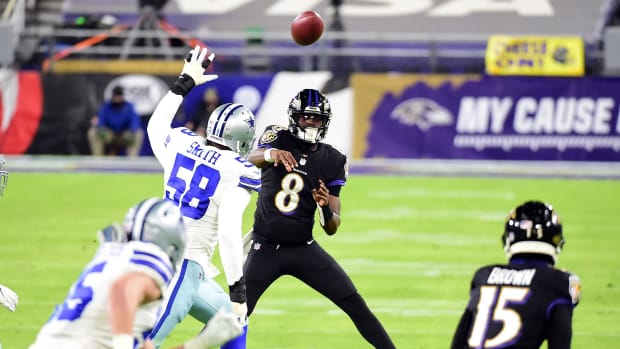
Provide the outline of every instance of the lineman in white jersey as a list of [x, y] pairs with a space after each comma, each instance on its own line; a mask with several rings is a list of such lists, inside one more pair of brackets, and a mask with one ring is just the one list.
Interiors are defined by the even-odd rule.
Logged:
[[[207, 58], [207, 49], [198, 46], [189, 52], [181, 74], [158, 105], [148, 123], [147, 132], [154, 153], [164, 170], [164, 196], [179, 204], [188, 232], [188, 245], [183, 259], [165, 298], [161, 312], [150, 336], [156, 347], [160, 346], [175, 326], [189, 314], [205, 324], [220, 309], [225, 309], [237, 315], [241, 323], [245, 325], [247, 310], [245, 298], [245, 282], [242, 269], [243, 263], [242, 220], [243, 213], [250, 200], [252, 192], [260, 190], [260, 170], [244, 159], [254, 142], [255, 122], [253, 113], [242, 105], [229, 103], [221, 105], [210, 114], [205, 139], [185, 127], [171, 129], [171, 122], [184, 98], [195, 85], [215, 79], [217, 75], [204, 75], [205, 69], [215, 56], [212, 52]], [[212, 279], [220, 272], [210, 263], [218, 242], [221, 260], [229, 290], [229, 295]], [[236, 348], [236, 340], [226, 344], [223, 348]]]
[[[114, 224], [97, 233], [101, 244], [96, 254], [72, 286], [64, 303], [56, 307], [51, 317], [41, 330], [30, 349], [63, 349], [86, 348], [92, 349], [107, 348], [120, 349], [153, 348], [151, 342], [145, 339], [151, 328], [161, 302], [161, 298], [173, 275], [175, 263], [180, 259], [186, 245], [186, 234], [179, 209], [170, 200], [151, 198], [141, 202], [128, 211], [123, 226]], [[218, 345], [243, 331], [233, 315], [213, 321], [200, 335], [177, 348], [206, 348], [210, 345]]]

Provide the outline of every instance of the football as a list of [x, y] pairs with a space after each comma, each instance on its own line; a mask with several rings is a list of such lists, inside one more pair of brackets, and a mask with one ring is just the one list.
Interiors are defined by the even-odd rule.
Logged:
[[310, 45], [317, 41], [321, 36], [324, 30], [324, 24], [322, 19], [319, 14], [313, 11], [306, 11], [299, 14], [293, 21], [291, 25], [291, 33], [292, 37], [297, 44], [304, 46]]

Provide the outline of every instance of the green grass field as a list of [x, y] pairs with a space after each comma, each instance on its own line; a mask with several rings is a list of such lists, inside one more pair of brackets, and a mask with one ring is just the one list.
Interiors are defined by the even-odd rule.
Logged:
[[[574, 348], [620, 348], [620, 253], [619, 214], [620, 182], [558, 179], [435, 178], [411, 177], [353, 176], [342, 193], [343, 223], [338, 233], [331, 238], [316, 230], [315, 237], [347, 270], [360, 291], [393, 338], [398, 348], [447, 348], [458, 319], [467, 301], [470, 278], [478, 266], [505, 260], [500, 241], [505, 216], [512, 207], [527, 199], [543, 199], [554, 204], [563, 218], [567, 243], [558, 265], [580, 275], [583, 285], [583, 296], [574, 316]], [[28, 347], [56, 304], [62, 301], [69, 287], [96, 249], [95, 231], [113, 221], [120, 221], [129, 207], [146, 196], [160, 196], [162, 178], [155, 174], [76, 174], [12, 172], [5, 196], [0, 199], [0, 283], [13, 288], [21, 298], [15, 314], [0, 308], [0, 340], [3, 349], [23, 349]], [[295, 279], [283, 278], [274, 284], [260, 301], [250, 323], [248, 347], [252, 349], [369, 348], [348, 318], [333, 305]], [[172, 333], [167, 345], [178, 344], [201, 328], [195, 320], [189, 318]], [[245, 229], [251, 226], [253, 203], [246, 213]]]

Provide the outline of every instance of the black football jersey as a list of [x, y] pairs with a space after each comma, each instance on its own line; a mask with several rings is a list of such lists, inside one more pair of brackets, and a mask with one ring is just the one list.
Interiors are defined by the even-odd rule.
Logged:
[[298, 167], [289, 173], [282, 164], [276, 167], [272, 165], [262, 168], [261, 183], [261, 190], [258, 197], [254, 220], [254, 233], [273, 243], [290, 244], [304, 243], [312, 239], [312, 233], [317, 205], [312, 196], [312, 189], [319, 187], [319, 178], [323, 181], [333, 196], [339, 196], [341, 187], [345, 185], [347, 178], [347, 159], [345, 155], [328, 144], [318, 142], [318, 147], [315, 151], [311, 151], [292, 135], [287, 128], [280, 126], [268, 126], [258, 142], [258, 148], [275, 148], [291, 152], [298, 162]]
[[548, 319], [553, 307], [563, 305], [571, 309], [578, 304], [581, 286], [578, 278], [574, 275], [542, 263], [538, 264], [512, 264], [506, 265], [491, 265], [480, 268], [473, 277], [467, 310], [474, 314], [467, 342], [468, 348], [503, 348], [524, 349], [539, 348], [544, 340], [548, 338]]

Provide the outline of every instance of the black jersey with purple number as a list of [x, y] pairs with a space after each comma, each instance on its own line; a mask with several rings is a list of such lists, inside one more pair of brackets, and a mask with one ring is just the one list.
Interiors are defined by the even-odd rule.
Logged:
[[561, 306], [569, 307], [572, 315], [572, 308], [578, 304], [580, 289], [579, 279], [574, 275], [546, 265], [516, 264], [508, 265], [491, 265], [480, 268], [473, 277], [467, 310], [473, 314], [472, 321], [467, 343], [467, 348], [539, 348], [544, 340], [548, 338], [548, 322], [554, 307]]
[[297, 161], [299, 166], [291, 172], [287, 172], [283, 165], [275, 166], [271, 165], [262, 168], [261, 183], [261, 190], [258, 197], [254, 220], [254, 233], [271, 242], [282, 244], [292, 244], [303, 243], [312, 239], [312, 233], [317, 205], [312, 196], [312, 188], [318, 188], [320, 178], [329, 189], [330, 195], [339, 196], [341, 187], [345, 185], [347, 177], [347, 159], [345, 155], [328, 144], [318, 142], [318, 148], [313, 151], [309, 151], [307, 146], [293, 136], [286, 128], [279, 126], [268, 126], [259, 140], [258, 148], [275, 148], [291, 152]]

